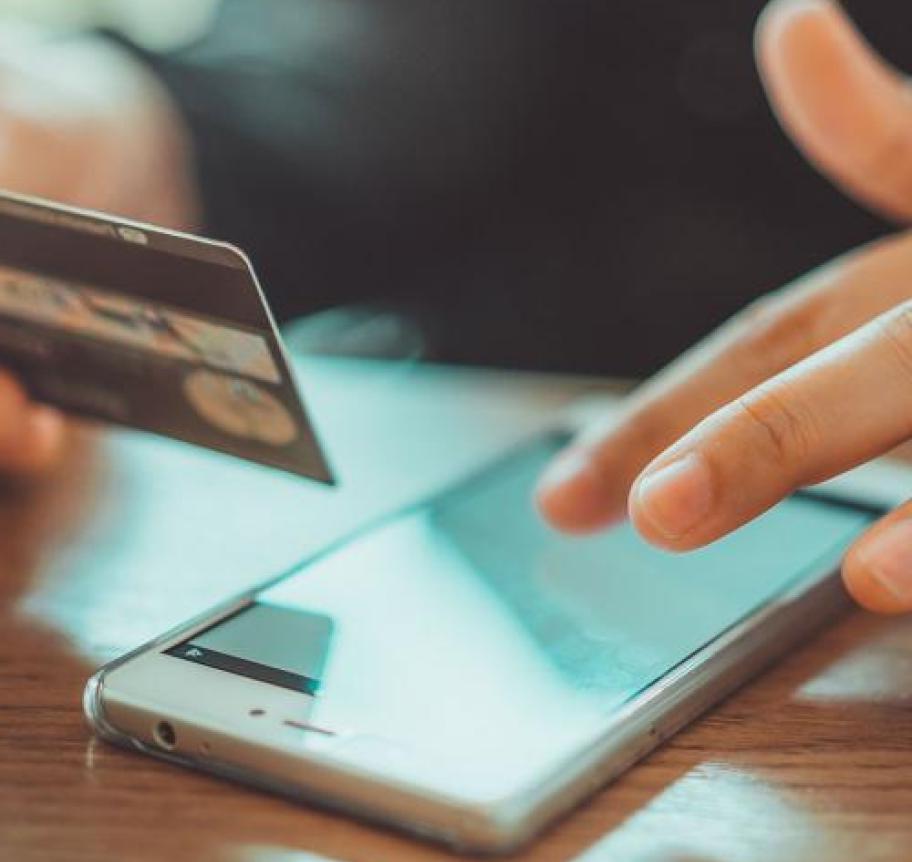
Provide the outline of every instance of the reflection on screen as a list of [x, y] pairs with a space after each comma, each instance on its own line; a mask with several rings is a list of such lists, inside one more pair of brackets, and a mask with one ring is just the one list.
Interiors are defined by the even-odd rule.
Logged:
[[[260, 602], [325, 615], [333, 620], [333, 637], [312, 719], [341, 733], [332, 755], [363, 763], [377, 747], [363, 740], [393, 740], [402, 756], [377, 766], [387, 773], [435, 784], [448, 792], [476, 798], [502, 794], [538, 778], [603, 728], [606, 714], [798, 578], [835, 563], [849, 542], [871, 519], [871, 514], [805, 497], [790, 498], [753, 523], [707, 549], [678, 557], [645, 546], [628, 525], [585, 539], [560, 537], [541, 524], [530, 504], [531, 486], [556, 445], [549, 442], [536, 446], [441, 501], [391, 520], [262, 593]], [[287, 650], [305, 648], [289, 641]]]

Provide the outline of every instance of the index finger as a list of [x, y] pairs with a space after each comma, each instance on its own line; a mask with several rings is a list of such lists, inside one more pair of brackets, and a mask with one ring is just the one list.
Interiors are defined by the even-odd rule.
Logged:
[[630, 484], [651, 459], [714, 410], [909, 297], [908, 273], [912, 267], [912, 235], [904, 235], [874, 244], [824, 267], [779, 295], [747, 310], [644, 386], [629, 399], [620, 418], [608, 426], [592, 427], [570, 446], [544, 475], [538, 490], [538, 503], [545, 517], [557, 528], [570, 532], [589, 532], [624, 517]]
[[908, 301], [719, 409], [652, 462], [634, 484], [630, 493], [630, 513], [638, 530], [649, 540], [672, 550], [688, 550], [709, 543], [757, 516], [796, 488], [832, 477], [894, 447], [912, 434], [912, 303]]

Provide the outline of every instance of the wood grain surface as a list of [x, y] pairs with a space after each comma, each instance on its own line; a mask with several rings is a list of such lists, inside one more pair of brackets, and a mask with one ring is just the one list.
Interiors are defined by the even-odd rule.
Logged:
[[[101, 442], [85, 431], [75, 433], [71, 454], [61, 474], [29, 487], [5, 487], [0, 499], [0, 860], [255, 860], [265, 862], [435, 860], [459, 858], [427, 844], [111, 748], [90, 738], [80, 712], [84, 680], [97, 665], [227, 594], [270, 574], [366, 514], [349, 503], [317, 506], [320, 493], [293, 480], [179, 446], [119, 432]], [[878, 619], [856, 612], [833, 626], [687, 729], [546, 834], [518, 858], [526, 860], [638, 860], [679, 862], [912, 860], [912, 621]], [[407, 386], [409, 402], [390, 408], [392, 383], [360, 373], [324, 374], [317, 407], [335, 457], [359, 474], [384, 451], [382, 466], [351, 494], [381, 500], [422, 490], [408, 477], [439, 458], [440, 435], [451, 432], [454, 470], [472, 461], [472, 436], [520, 436], [586, 386], [580, 382], [500, 376], [451, 380], [445, 399], [420, 392], [425, 379]], [[355, 407], [393, 413], [384, 445], [365, 451], [354, 431], [344, 440]], [[434, 431], [439, 445], [418, 453], [413, 441], [394, 439], [405, 409], [412, 426]], [[457, 402], [475, 419], [455, 423], [449, 412]], [[431, 375], [428, 391], [441, 392], [441, 381]]]

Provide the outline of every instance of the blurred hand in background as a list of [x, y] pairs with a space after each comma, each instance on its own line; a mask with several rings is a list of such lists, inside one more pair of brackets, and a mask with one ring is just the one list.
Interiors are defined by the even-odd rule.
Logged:
[[[112, 44], [90, 37], [54, 38], [39, 30], [8, 22], [0, 24], [0, 187], [81, 207], [96, 209], [176, 228], [192, 227], [196, 219], [196, 206], [189, 176], [189, 158], [180, 123], [164, 92], [140, 64]], [[59, 411], [32, 403], [14, 377], [0, 370], [0, 472], [23, 475], [45, 471], [59, 461], [65, 437], [65, 423]]]
[[196, 222], [196, 207], [190, 174], [189, 155], [180, 120], [166, 93], [140, 63], [111, 42], [85, 35], [62, 38], [0, 19], [0, 187], [77, 206], [97, 209], [174, 228], [190, 227]]
[[56, 410], [43, 405], [31, 403], [23, 389], [12, 376], [0, 369], [0, 473], [15, 476], [26, 476], [45, 472], [57, 464], [60, 458], [65, 437], [64, 417]]
[[[796, 488], [823, 480], [887, 451], [912, 435], [912, 234], [904, 233], [851, 253], [757, 303], [638, 390], [620, 419], [586, 432], [552, 465], [539, 490], [540, 507], [555, 526], [574, 533], [596, 530], [623, 517], [626, 507], [638, 530], [653, 543], [678, 552], [705, 545], [757, 516]], [[760, 17], [756, 39], [757, 60], [770, 101], [783, 126], [808, 159], [858, 201], [901, 220], [912, 219], [912, 91], [907, 80], [868, 46], [839, 6], [827, 0], [774, 0]], [[912, 610], [912, 504], [905, 504], [876, 525], [849, 551], [842, 570], [848, 588], [859, 602], [872, 610], [892, 613]]]

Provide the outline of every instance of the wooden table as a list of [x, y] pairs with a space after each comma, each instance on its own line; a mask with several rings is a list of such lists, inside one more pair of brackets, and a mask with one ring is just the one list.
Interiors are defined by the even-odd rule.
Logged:
[[[0, 503], [0, 860], [228, 860], [273, 862], [427, 860], [456, 858], [431, 846], [110, 748], [90, 738], [79, 711], [82, 686], [93, 667], [241, 587], [258, 581], [374, 513], [421, 494], [482, 457], [484, 452], [529, 433], [550, 413], [592, 384], [583, 380], [423, 369], [412, 371], [338, 363], [310, 363], [304, 370], [320, 425], [342, 474], [344, 492], [335, 494], [269, 471], [134, 433], [78, 434], [63, 474], [31, 488], [8, 488]], [[881, 620], [855, 612], [685, 731], [548, 833], [519, 858], [526, 860], [675, 860], [681, 862], [912, 860], [912, 621]]]

